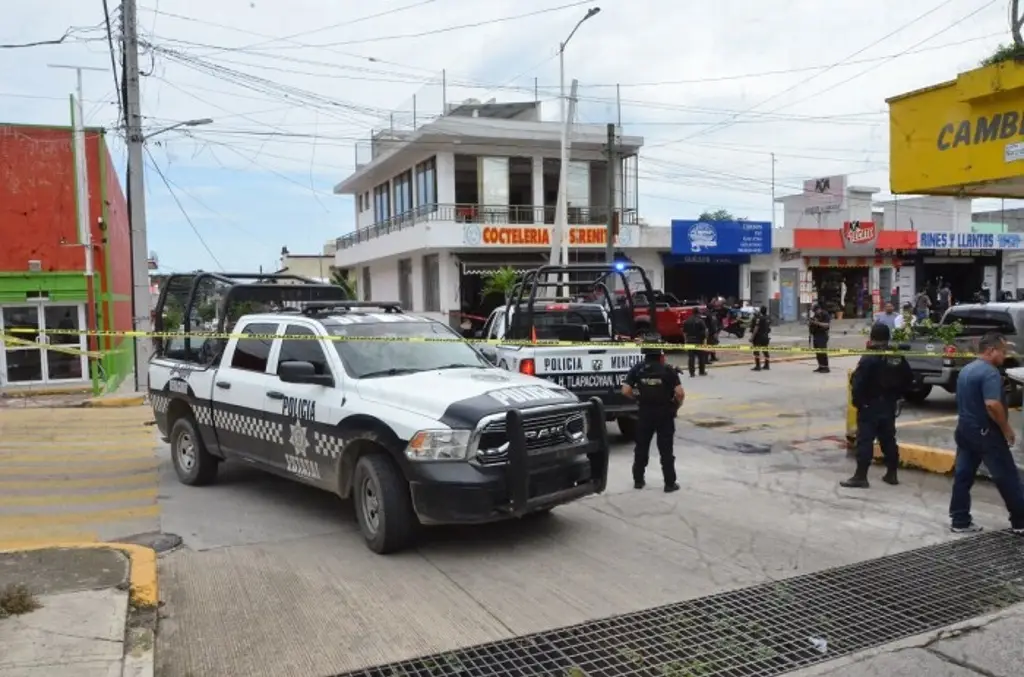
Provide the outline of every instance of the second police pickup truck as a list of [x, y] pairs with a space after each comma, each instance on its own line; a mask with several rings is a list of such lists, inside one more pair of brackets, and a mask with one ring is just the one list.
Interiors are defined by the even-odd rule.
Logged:
[[[492, 312], [478, 337], [493, 342], [480, 349], [493, 363], [507, 370], [540, 377], [566, 388], [582, 398], [599, 398], [603, 403], [607, 419], [616, 421], [623, 436], [631, 441], [635, 434], [637, 403], [621, 395], [621, 387], [629, 370], [643, 359], [640, 347], [634, 340], [638, 333], [634, 295], [629, 288], [629, 274], [640, 278], [644, 286], [644, 298], [649, 304], [648, 311], [652, 317], [655, 311], [649, 280], [642, 269], [631, 264], [577, 264], [565, 266], [544, 266], [527, 273], [506, 304]], [[573, 346], [543, 345], [544, 340], [579, 343]], [[621, 290], [617, 293], [608, 287], [618, 280]]]
[[[188, 319], [197, 305], [209, 303], [209, 281], [227, 288], [217, 307], [219, 331], [231, 333], [231, 339], [191, 336], [186, 319], [182, 338], [159, 342], [149, 370], [150, 396], [157, 425], [170, 444], [175, 471], [183, 484], [198, 485], [213, 483], [221, 462], [236, 460], [352, 500], [367, 547], [382, 554], [409, 546], [420, 524], [483, 523], [547, 512], [554, 507], [605, 490], [609, 451], [603, 406], [599, 400], [583, 402], [563, 387], [526, 375], [497, 369], [447, 325], [402, 313], [399, 304], [349, 301], [339, 296], [340, 288], [286, 276], [232, 276], [204, 273], [169, 278], [157, 304], [158, 322], [165, 316], [169, 290], [188, 288], [182, 316]], [[229, 322], [238, 306], [245, 312], [232, 326]]]

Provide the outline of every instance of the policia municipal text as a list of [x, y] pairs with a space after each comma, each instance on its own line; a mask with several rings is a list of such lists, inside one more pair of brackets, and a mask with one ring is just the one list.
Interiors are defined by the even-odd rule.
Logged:
[[645, 485], [645, 473], [649, 460], [649, 450], [652, 439], [656, 434], [664, 482], [664, 492], [669, 493], [679, 490], [674, 463], [673, 446], [675, 427], [675, 416], [685, 397], [677, 369], [664, 363], [664, 352], [659, 349], [643, 349], [644, 361], [634, 366], [627, 375], [621, 392], [627, 397], [637, 397], [639, 406], [633, 466], [634, 487], [641, 490]]

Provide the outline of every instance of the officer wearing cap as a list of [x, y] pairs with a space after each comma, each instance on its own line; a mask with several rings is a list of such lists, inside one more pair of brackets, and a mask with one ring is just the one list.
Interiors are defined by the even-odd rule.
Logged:
[[637, 399], [639, 406], [635, 443], [633, 470], [634, 488], [641, 489], [645, 486], [645, 473], [649, 460], [649, 453], [652, 440], [656, 435], [664, 482], [664, 492], [669, 493], [679, 490], [674, 464], [673, 445], [676, 414], [685, 397], [677, 369], [664, 363], [664, 352], [659, 348], [643, 348], [644, 360], [633, 367], [626, 376], [622, 389], [624, 396]]
[[877, 439], [885, 460], [887, 471], [882, 480], [891, 485], [898, 484], [897, 473], [899, 454], [896, 438], [896, 420], [899, 401], [913, 385], [913, 372], [903, 356], [882, 354], [889, 349], [890, 329], [886, 324], [877, 323], [872, 326], [869, 338], [869, 354], [862, 356], [853, 374], [851, 383], [852, 403], [857, 410], [856, 469], [852, 477], [841, 482], [841, 486], [848, 488], [869, 488], [867, 473], [873, 459], [874, 443]]

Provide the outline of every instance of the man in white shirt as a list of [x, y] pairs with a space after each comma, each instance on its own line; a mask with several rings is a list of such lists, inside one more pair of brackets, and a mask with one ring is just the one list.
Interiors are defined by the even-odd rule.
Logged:
[[874, 319], [875, 323], [885, 324], [891, 330], [896, 328], [896, 323], [899, 319], [899, 315], [895, 313], [894, 307], [892, 303], [885, 303], [884, 312], [877, 314]]
[[917, 322], [912, 305], [908, 303], [903, 306], [903, 312], [894, 319], [894, 328], [899, 329], [912, 327]]

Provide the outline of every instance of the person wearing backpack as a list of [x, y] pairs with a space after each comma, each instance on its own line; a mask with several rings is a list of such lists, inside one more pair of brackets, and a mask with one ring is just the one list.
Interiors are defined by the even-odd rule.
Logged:
[[[751, 329], [751, 336], [750, 340], [753, 347], [753, 353], [755, 364], [752, 370], [755, 371], [770, 370], [770, 359], [768, 351], [766, 349], [770, 342], [770, 337], [771, 327], [767, 307], [761, 306], [759, 310], [753, 319]], [[764, 361], [762, 366], [761, 360], [762, 356]]]
[[875, 440], [880, 444], [887, 470], [882, 480], [891, 485], [898, 485], [897, 470], [899, 463], [899, 453], [896, 437], [896, 420], [899, 402], [912, 387], [914, 378], [911, 368], [903, 356], [887, 354], [891, 333], [888, 325], [877, 323], [872, 326], [869, 337], [869, 353], [861, 357], [851, 379], [852, 404], [857, 410], [856, 453], [856, 468], [854, 476], [839, 483], [844, 488], [869, 488], [867, 474], [873, 459]]

